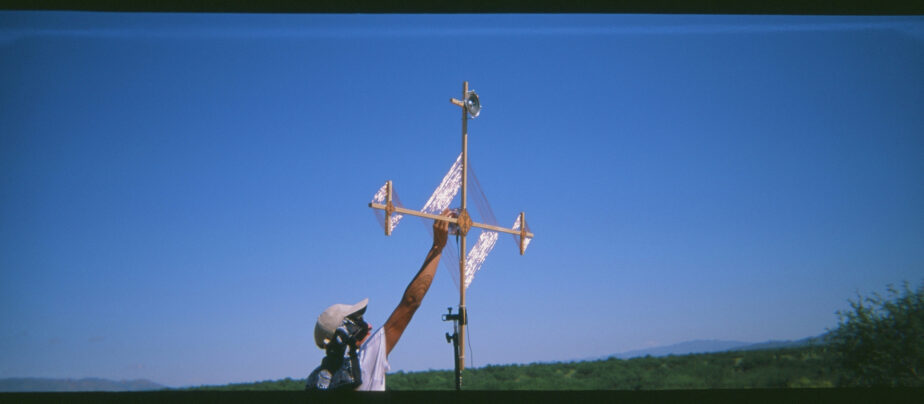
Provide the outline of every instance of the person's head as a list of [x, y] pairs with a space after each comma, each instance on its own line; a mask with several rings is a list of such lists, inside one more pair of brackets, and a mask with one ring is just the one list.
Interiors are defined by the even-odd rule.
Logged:
[[341, 336], [345, 335], [357, 346], [361, 345], [368, 336], [371, 329], [371, 325], [365, 322], [363, 316], [369, 299], [365, 299], [353, 305], [339, 304], [335, 304], [327, 308], [318, 318], [315, 328], [315, 341], [317, 346], [322, 349], [326, 349], [328, 343], [335, 339], [338, 329], [341, 329]]

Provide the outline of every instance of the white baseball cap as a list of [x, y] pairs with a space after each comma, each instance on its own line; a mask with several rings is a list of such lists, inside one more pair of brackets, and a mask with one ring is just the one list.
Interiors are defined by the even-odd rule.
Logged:
[[353, 305], [341, 304], [335, 304], [327, 308], [318, 318], [314, 333], [316, 344], [319, 348], [324, 349], [327, 343], [334, 335], [336, 329], [340, 327], [345, 317], [357, 314], [361, 315], [365, 312], [368, 301], [368, 297]]

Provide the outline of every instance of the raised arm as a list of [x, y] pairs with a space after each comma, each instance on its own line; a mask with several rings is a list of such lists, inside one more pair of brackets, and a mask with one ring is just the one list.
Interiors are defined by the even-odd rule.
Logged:
[[[384, 325], [386, 344], [386, 355], [390, 354], [393, 348], [397, 343], [421, 303], [431, 284], [443, 250], [447, 242], [448, 230], [448, 222], [435, 220], [433, 227], [433, 245], [427, 254], [422, 266], [406, 289], [400, 302]], [[448, 210], [441, 214], [446, 215]]]

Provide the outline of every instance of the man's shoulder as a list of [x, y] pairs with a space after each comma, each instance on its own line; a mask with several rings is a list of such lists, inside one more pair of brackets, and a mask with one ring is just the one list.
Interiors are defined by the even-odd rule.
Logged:
[[384, 343], [384, 327], [380, 327], [371, 334], [363, 343], [361, 347], [364, 350]]

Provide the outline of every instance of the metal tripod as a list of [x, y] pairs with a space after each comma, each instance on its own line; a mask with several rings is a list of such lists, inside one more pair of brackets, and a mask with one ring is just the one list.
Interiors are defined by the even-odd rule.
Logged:
[[453, 321], [453, 334], [447, 333], [445, 335], [447, 343], [453, 343], [454, 355], [455, 385], [457, 391], [461, 390], [462, 378], [462, 367], [460, 361], [462, 357], [460, 349], [460, 339], [459, 337], [460, 325], [464, 325], [467, 321], [464, 307], [460, 308], [460, 312], [456, 314], [452, 314], [452, 307], [448, 307], [448, 314], [442, 315], [442, 321]]

